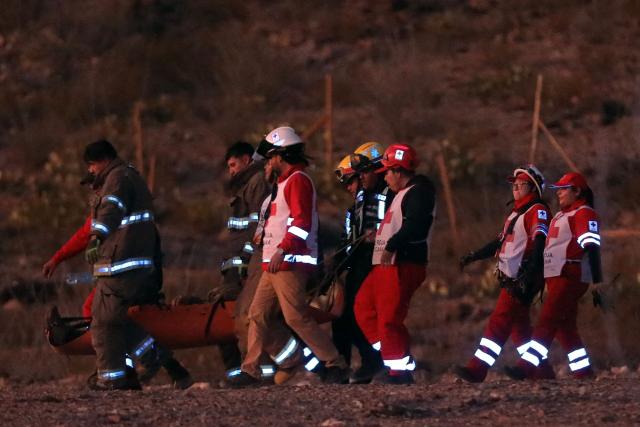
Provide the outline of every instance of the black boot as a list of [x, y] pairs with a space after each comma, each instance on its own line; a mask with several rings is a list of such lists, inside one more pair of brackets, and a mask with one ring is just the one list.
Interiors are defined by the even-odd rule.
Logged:
[[189, 388], [194, 382], [188, 371], [174, 358], [170, 357], [163, 365], [163, 369], [164, 368], [171, 379], [173, 387], [177, 389], [183, 390]]

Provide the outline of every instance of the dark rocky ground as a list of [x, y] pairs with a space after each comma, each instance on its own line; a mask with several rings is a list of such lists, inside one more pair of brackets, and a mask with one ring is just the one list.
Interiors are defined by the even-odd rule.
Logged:
[[640, 383], [636, 374], [630, 373], [615, 376], [609, 373], [601, 373], [596, 380], [578, 381], [564, 378], [559, 380], [539, 382], [513, 382], [500, 376], [478, 386], [463, 383], [446, 373], [433, 382], [420, 382], [412, 386], [323, 386], [304, 380], [300, 386], [274, 386], [241, 390], [221, 389], [209, 383], [197, 383], [189, 390], [177, 391], [162, 385], [152, 386], [141, 392], [91, 392], [75, 377], [56, 382], [20, 385], [5, 381], [0, 388], [0, 409], [3, 425], [218, 425], [224, 426], [259, 425], [296, 426], [301, 425], [332, 426], [362, 425], [373, 426], [410, 425], [572, 425], [605, 424], [628, 425], [640, 423]]

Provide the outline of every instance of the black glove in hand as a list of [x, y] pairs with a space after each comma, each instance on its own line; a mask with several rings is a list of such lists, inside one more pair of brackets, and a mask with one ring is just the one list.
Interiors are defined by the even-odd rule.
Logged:
[[96, 236], [92, 237], [87, 246], [85, 252], [85, 260], [90, 264], [94, 264], [97, 262], [99, 253], [100, 241]]
[[473, 252], [469, 252], [460, 258], [459, 263], [459, 267], [461, 272], [463, 271], [466, 266], [474, 261], [475, 261], [475, 253]]
[[610, 298], [606, 293], [601, 291], [598, 289], [592, 289], [592, 298], [593, 306], [598, 307], [604, 312], [614, 311], [614, 306]]

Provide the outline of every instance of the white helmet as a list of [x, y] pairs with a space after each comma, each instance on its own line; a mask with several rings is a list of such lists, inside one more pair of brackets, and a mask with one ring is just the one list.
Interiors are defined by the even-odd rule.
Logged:
[[535, 186], [538, 193], [541, 197], [545, 187], [545, 180], [543, 175], [537, 167], [532, 164], [528, 164], [521, 167], [516, 168], [513, 172], [512, 176], [508, 178], [511, 183], [516, 179], [519, 174], [525, 174]]
[[293, 128], [289, 127], [278, 127], [267, 134], [265, 139], [268, 143], [272, 144], [276, 147], [287, 147], [298, 144], [303, 143], [301, 137], [297, 134]]

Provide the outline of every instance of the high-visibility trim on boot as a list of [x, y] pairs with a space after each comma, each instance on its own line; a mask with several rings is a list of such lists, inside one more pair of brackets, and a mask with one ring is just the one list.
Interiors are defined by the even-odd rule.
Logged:
[[153, 345], [155, 341], [152, 337], [147, 337], [143, 342], [139, 344], [133, 352], [135, 357], [139, 358], [147, 352]]
[[227, 379], [229, 379], [239, 375], [242, 372], [240, 368], [234, 368], [227, 370], [225, 374]]
[[399, 371], [412, 371], [416, 368], [415, 362], [409, 355], [401, 359], [388, 359], [384, 360], [384, 365], [388, 367], [390, 370]]
[[534, 340], [529, 341], [529, 347], [537, 352], [538, 352], [541, 357], [542, 361], [543, 360], [547, 359], [548, 355], [548, 349], [541, 344]]
[[521, 357], [528, 362], [537, 367], [540, 365], [540, 359], [536, 356], [532, 354], [527, 351]]
[[135, 365], [133, 359], [128, 355], [126, 355], [125, 358], [125, 365], [130, 368], [135, 368]]
[[100, 379], [112, 381], [121, 378], [125, 378], [126, 374], [125, 370], [99, 370], [97, 374]]
[[590, 366], [590, 362], [588, 357], [585, 358], [573, 363], [570, 363], [569, 366], [572, 372], [578, 371], [578, 370], [586, 368]]
[[530, 343], [527, 343], [523, 344], [518, 347], [517, 346], [517, 351], [520, 355], [521, 356], [527, 351], [530, 346]]
[[287, 358], [294, 354], [298, 347], [298, 343], [295, 338], [291, 337], [285, 346], [278, 355], [274, 358], [275, 363], [279, 365], [283, 363]]
[[478, 348], [474, 354], [474, 358], [475, 357], [486, 363], [487, 365], [491, 366], [495, 363], [496, 359], [490, 355], [483, 351], [479, 349]]
[[307, 371], [313, 371], [318, 365], [320, 363], [318, 359], [315, 356], [304, 365], [306, 366], [304, 366]]
[[571, 352], [567, 355], [570, 362], [572, 362], [576, 360], [587, 356], [587, 353], [585, 348], [581, 348]]
[[490, 350], [496, 355], [494, 356], [499, 356], [499, 355], [501, 351], [501, 346], [493, 341], [489, 339], [483, 337], [481, 340], [479, 345], [485, 347]]
[[581, 348], [568, 353], [569, 366], [572, 372], [589, 367], [590, 366], [590, 362], [585, 348]]
[[273, 365], [262, 365], [260, 366], [262, 377], [271, 377], [275, 375], [276, 369]]

